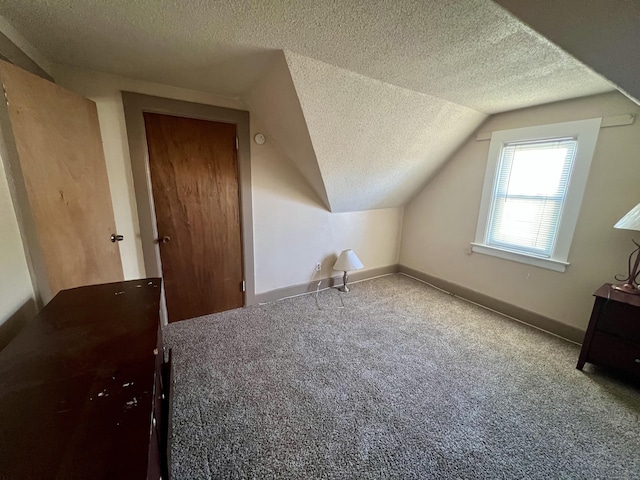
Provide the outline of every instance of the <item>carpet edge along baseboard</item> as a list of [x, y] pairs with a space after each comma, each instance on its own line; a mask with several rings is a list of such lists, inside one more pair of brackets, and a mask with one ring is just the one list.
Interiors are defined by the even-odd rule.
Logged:
[[[318, 288], [323, 289], [332, 287], [342, 285], [342, 275], [338, 275], [327, 278], [319, 279], [310, 282], [272, 290], [255, 294], [255, 303], [266, 303], [283, 299], [288, 297], [315, 292]], [[351, 272], [349, 274], [349, 283], [365, 280], [388, 274], [398, 273], [399, 264], [395, 264], [386, 266]]]
[[585, 332], [580, 329], [528, 310], [462, 286], [400, 264], [397, 272], [405, 274], [430, 284], [447, 292], [464, 299], [473, 302], [507, 316], [575, 343], [582, 344]]
[[[355, 282], [393, 273], [402, 273], [432, 285], [456, 296], [475, 303], [522, 322], [581, 345], [585, 331], [580, 329], [481, 293], [462, 286], [400, 264], [396, 264], [381, 267], [352, 272], [349, 275], [349, 282]], [[255, 303], [266, 303], [293, 296], [315, 292], [318, 288], [323, 289], [342, 285], [342, 276], [338, 275], [305, 283], [272, 290], [256, 294]]]

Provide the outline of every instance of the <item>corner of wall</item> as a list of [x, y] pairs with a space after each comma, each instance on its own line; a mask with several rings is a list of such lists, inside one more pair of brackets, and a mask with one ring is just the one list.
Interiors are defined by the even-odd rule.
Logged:
[[0, 47], [2, 50], [3, 56], [13, 63], [28, 71], [52, 80], [53, 72], [53, 64], [47, 59], [25, 38], [15, 29], [11, 23], [2, 16], [0, 16]]
[[242, 95], [242, 100], [249, 108], [253, 116], [257, 117], [265, 130], [300, 173], [305, 180], [312, 188], [318, 198], [327, 210], [331, 211], [331, 204], [328, 197], [324, 181], [318, 163], [305, 118], [284, 51], [279, 51], [260, 79], [253, 87]]
[[[569, 254], [570, 265], [564, 274], [472, 252], [469, 247], [475, 236], [489, 144], [471, 137], [417, 196], [405, 207], [400, 258], [401, 265], [557, 322], [574, 331], [585, 331], [591, 309], [593, 291], [605, 282], [613, 281], [613, 274], [624, 271], [630, 233], [613, 229], [613, 224], [637, 203], [637, 163], [630, 153], [640, 150], [640, 123], [601, 129]], [[483, 125], [480, 130], [494, 131], [602, 117], [640, 113], [640, 107], [616, 91], [492, 115]]]

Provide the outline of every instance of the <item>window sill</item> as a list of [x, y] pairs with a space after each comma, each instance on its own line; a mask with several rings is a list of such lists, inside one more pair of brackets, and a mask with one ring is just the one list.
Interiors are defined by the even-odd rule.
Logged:
[[537, 257], [518, 252], [506, 250], [472, 242], [471, 247], [472, 252], [484, 254], [531, 265], [559, 272], [565, 272], [569, 263], [564, 261], [547, 258]]

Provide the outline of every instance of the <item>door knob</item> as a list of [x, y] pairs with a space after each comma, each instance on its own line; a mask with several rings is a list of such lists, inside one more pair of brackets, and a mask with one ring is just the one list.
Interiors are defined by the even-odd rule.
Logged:
[[161, 236], [160, 242], [163, 243], [167, 243], [171, 241], [169, 240], [171, 240], [169, 236], [163, 236], [162, 238]]
[[116, 241], [118, 242], [123, 241], [124, 237], [123, 235], [116, 234], [112, 234], [110, 237], [111, 242], [115, 243]]

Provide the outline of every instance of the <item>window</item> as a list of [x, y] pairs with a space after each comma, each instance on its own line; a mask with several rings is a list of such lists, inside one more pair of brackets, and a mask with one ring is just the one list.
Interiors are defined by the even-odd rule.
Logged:
[[571, 242], [600, 126], [601, 118], [588, 120], [494, 132], [491, 140], [483, 193], [475, 240], [472, 244], [473, 251], [531, 264], [558, 271], [565, 271]]
[[576, 138], [561, 138], [557, 139], [507, 143], [502, 148], [497, 169], [495, 186], [493, 192], [487, 232], [486, 245], [501, 247], [549, 258], [553, 250], [560, 216], [566, 197], [569, 178], [574, 162], [577, 143]]

